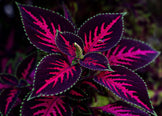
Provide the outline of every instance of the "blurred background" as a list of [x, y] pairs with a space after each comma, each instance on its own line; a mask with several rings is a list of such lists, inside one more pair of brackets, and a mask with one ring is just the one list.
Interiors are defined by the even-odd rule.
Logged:
[[[24, 31], [17, 6], [16, 7], [15, 1], [24, 4], [28, 4], [45, 8], [56, 11], [63, 15], [63, 10], [62, 5], [65, 4], [69, 10], [71, 14], [73, 21], [76, 25], [78, 27], [88, 18], [99, 13], [104, 13], [109, 12], [107, 13], [127, 12], [124, 18], [124, 23], [125, 29], [124, 36], [127, 37], [136, 39], [144, 41], [152, 46], [152, 47], [161, 52], [162, 50], [162, 0], [104, 0], [0, 0], [0, 72], [3, 73], [9, 61], [13, 61], [17, 56], [18, 58], [20, 54], [22, 57], [37, 49], [31, 45], [26, 36]], [[162, 116], [162, 54], [155, 60], [155, 61], [148, 66], [140, 70], [137, 70], [137, 72], [145, 81], [148, 87], [149, 95], [156, 112], [157, 112], [158, 116]]]

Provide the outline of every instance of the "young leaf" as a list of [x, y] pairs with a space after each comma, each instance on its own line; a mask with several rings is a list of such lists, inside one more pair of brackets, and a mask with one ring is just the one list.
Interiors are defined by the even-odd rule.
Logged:
[[1, 111], [4, 116], [8, 115], [8, 114], [12, 108], [14, 104], [15, 104], [17, 99], [20, 92], [18, 89], [14, 88], [8, 88], [10, 89], [6, 89], [1, 93], [0, 98], [0, 113]]
[[24, 116], [52, 116], [50, 115], [55, 116], [71, 116], [72, 114], [71, 110], [68, 104], [63, 101], [62, 98], [55, 96], [50, 96], [48, 97], [39, 97], [32, 99], [28, 101], [24, 101], [23, 106], [22, 104], [21, 114]]
[[62, 33], [58, 32], [58, 35], [56, 39], [56, 44], [59, 49], [60, 50], [67, 55], [72, 56], [70, 57], [75, 57], [76, 55], [76, 49], [74, 43], [77, 43], [81, 48], [82, 50], [83, 48], [83, 44], [82, 40], [78, 36], [71, 33], [66, 32]]
[[141, 78], [137, 75], [131, 71], [123, 67], [117, 66], [112, 66], [111, 68], [115, 71], [103, 71], [98, 74], [94, 79], [97, 82], [104, 86], [110, 90], [115, 94], [121, 98], [126, 101], [134, 104], [137, 105], [150, 112], [153, 113], [153, 109], [150, 102], [147, 91], [145, 84]]
[[17, 69], [16, 74], [19, 79], [23, 79], [30, 83], [34, 82], [33, 81], [33, 79], [34, 78], [30, 77], [30, 75], [34, 69], [36, 64], [37, 55], [38, 54], [34, 53], [33, 54], [25, 58], [20, 64]]
[[117, 46], [111, 49], [106, 52], [103, 52], [103, 56], [104, 55], [108, 58], [110, 65], [122, 65], [134, 70], [142, 67], [148, 64], [152, 61], [158, 56], [158, 52], [156, 51], [146, 44], [136, 40], [126, 39], [122, 39]]
[[56, 47], [55, 40], [56, 34], [56, 30], [63, 31], [67, 31], [72, 32], [74, 31], [74, 27], [73, 26], [68, 20], [61, 16], [57, 13], [53, 12], [49, 10], [46, 10], [41, 8], [30, 6], [18, 4], [19, 9], [21, 14], [23, 23], [25, 28], [25, 30], [30, 41], [37, 47], [43, 50], [51, 53], [55, 52], [59, 52], [58, 48]]
[[106, 105], [107, 106], [97, 107], [96, 108], [108, 113], [114, 114], [116, 116], [149, 116], [149, 115], [141, 110], [138, 109], [122, 101], [118, 101], [118, 102]]
[[37, 68], [36, 75], [35, 74], [35, 79], [33, 95], [36, 96], [42, 94], [48, 95], [52, 94], [54, 95], [65, 91], [74, 85], [79, 78], [80, 76], [81, 70], [78, 64], [74, 65], [70, 65], [69, 63], [63, 56], [59, 55], [52, 54], [48, 56], [47, 56], [42, 60]]
[[100, 51], [105, 51], [113, 47], [120, 39], [122, 34], [123, 28], [123, 19], [122, 21], [123, 14], [100, 14], [91, 18], [83, 24], [80, 28], [78, 32], [78, 34], [83, 40], [85, 45], [84, 48], [85, 54], [89, 52]]
[[109, 66], [109, 64], [107, 58], [101, 54], [97, 53], [89, 53], [85, 55], [84, 58], [79, 60], [79, 63], [83, 66], [90, 69], [95, 70], [106, 70], [110, 69]]

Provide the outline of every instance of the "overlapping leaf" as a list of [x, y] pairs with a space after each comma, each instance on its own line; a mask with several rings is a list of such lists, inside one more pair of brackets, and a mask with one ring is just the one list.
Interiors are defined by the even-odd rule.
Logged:
[[108, 58], [110, 65], [122, 65], [134, 70], [144, 66], [146, 65], [156, 58], [158, 54], [158, 52], [153, 49], [149, 46], [144, 43], [141, 42], [136, 40], [126, 39], [122, 39], [117, 46], [107, 51], [108, 52], [103, 52], [103, 56], [104, 55]]
[[113, 114], [116, 116], [150, 116], [148, 114], [130, 105], [124, 102], [120, 101], [118, 101], [118, 102], [106, 105], [107, 106], [97, 107], [97, 109], [100, 109], [105, 112]]
[[85, 45], [84, 47], [84, 51], [85, 53], [97, 51], [105, 51], [113, 47], [120, 39], [122, 34], [123, 28], [123, 19], [122, 21], [123, 14], [100, 14], [90, 19], [83, 24], [80, 28], [78, 32], [78, 34], [83, 40]]
[[37, 53], [36, 55], [36, 53], [32, 53], [34, 54], [30, 55], [21, 62], [17, 69], [17, 70], [16, 74], [19, 79], [23, 79], [27, 81], [28, 83], [32, 84], [33, 82], [34, 76], [32, 77], [30, 76], [36, 66]]
[[25, 30], [31, 42], [37, 47], [45, 51], [50, 52], [59, 52], [58, 48], [56, 47], [55, 40], [56, 34], [56, 30], [63, 31], [67, 31], [72, 32], [74, 31], [74, 27], [73, 26], [68, 20], [61, 16], [57, 13], [51, 11], [36, 7], [24, 5], [18, 4], [19, 9], [21, 14], [23, 23], [25, 27]]
[[59, 49], [60, 50], [67, 55], [72, 56], [70, 57], [75, 57], [76, 55], [76, 49], [74, 45], [74, 43], [77, 43], [81, 48], [82, 50], [83, 48], [83, 44], [82, 40], [78, 36], [71, 33], [66, 32], [62, 33], [58, 32], [58, 35], [56, 39], [56, 44]]
[[7, 74], [0, 74], [0, 84], [3, 85], [15, 86], [18, 85], [18, 80], [15, 76]]
[[148, 96], [147, 91], [145, 84], [141, 78], [137, 75], [131, 71], [125, 68], [118, 66], [112, 66], [111, 68], [115, 71], [104, 71], [98, 74], [94, 79], [97, 82], [104, 86], [110, 90], [115, 94], [126, 101], [130, 102], [137, 105], [150, 112], [153, 113], [153, 110]]
[[74, 65], [70, 65], [69, 63], [63, 56], [59, 55], [52, 54], [48, 56], [47, 56], [42, 60], [37, 68], [37, 71], [35, 76], [35, 80], [34, 87], [33, 96], [37, 96], [38, 95], [43, 94], [47, 95], [54, 94], [54, 95], [65, 91], [69, 88], [73, 86], [75, 84], [79, 77], [81, 72], [81, 70], [78, 64]]
[[0, 113], [1, 111], [4, 116], [8, 115], [8, 114], [15, 103], [17, 99], [20, 92], [19, 89], [15, 88], [7, 88], [9, 89], [5, 89], [4, 92], [3, 90], [0, 96]]
[[66, 95], [71, 99], [74, 100], [79, 100], [77, 101], [82, 100], [83, 100], [88, 98], [88, 94], [85, 93], [87, 92], [84, 92], [81, 88], [75, 87], [73, 87], [69, 92], [68, 91]]
[[79, 63], [83, 66], [90, 69], [95, 70], [106, 70], [110, 69], [109, 66], [109, 64], [107, 58], [101, 54], [97, 53], [89, 53], [85, 55], [84, 58], [79, 60]]
[[52, 96], [48, 97], [40, 97], [32, 99], [28, 101], [24, 101], [23, 105], [21, 111], [22, 109], [21, 114], [24, 116], [52, 116], [50, 115], [55, 116], [71, 116], [72, 114], [71, 110], [68, 104], [63, 101], [62, 98], [55, 96]]

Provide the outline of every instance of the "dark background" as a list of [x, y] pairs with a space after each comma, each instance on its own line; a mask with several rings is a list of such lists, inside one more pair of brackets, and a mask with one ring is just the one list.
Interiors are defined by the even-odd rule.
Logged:
[[[104, 0], [0, 0], [0, 72], [3, 72], [7, 63], [10, 59], [14, 59], [18, 53], [25, 55], [31, 54], [29, 53], [37, 49], [31, 45], [26, 36], [24, 32], [19, 13], [18, 9], [15, 3], [15, 1], [20, 3], [33, 5], [38, 6], [56, 11], [63, 15], [63, 11], [62, 6], [63, 2], [66, 5], [70, 12], [74, 22], [78, 28], [87, 18], [99, 13], [109, 12], [107, 13], [127, 12], [124, 18], [125, 28], [124, 36], [133, 38], [147, 42], [149, 44], [158, 51], [162, 51], [162, 0]], [[150, 97], [153, 105], [155, 109], [159, 116], [162, 116], [162, 109], [159, 108], [162, 107], [162, 54], [155, 61], [155, 62], [143, 69], [137, 72], [141, 75], [147, 84]]]

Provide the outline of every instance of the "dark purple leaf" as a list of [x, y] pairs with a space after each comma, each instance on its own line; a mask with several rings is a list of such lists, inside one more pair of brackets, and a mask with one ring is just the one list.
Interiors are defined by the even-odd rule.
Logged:
[[33, 78], [30, 76], [32, 72], [36, 66], [36, 63], [37, 55], [38, 54], [34, 53], [33, 54], [25, 58], [20, 64], [17, 69], [17, 70], [16, 74], [19, 79], [23, 79], [30, 83], [34, 82], [33, 81]]
[[110, 69], [109, 66], [109, 64], [107, 58], [101, 54], [97, 53], [89, 53], [85, 55], [83, 59], [80, 59], [79, 63], [83, 66], [90, 69], [95, 70], [106, 70]]
[[18, 84], [18, 80], [15, 76], [7, 74], [0, 74], [0, 80], [1, 84], [11, 85], [12, 86], [17, 86]]
[[24, 101], [21, 111], [22, 116], [71, 116], [72, 114], [71, 110], [68, 104], [63, 101], [62, 98], [55, 96], [51, 96], [47, 97], [40, 97], [32, 99], [28, 101]]
[[98, 74], [94, 79], [95, 81], [104, 86], [110, 90], [115, 94], [121, 98], [126, 101], [134, 104], [137, 105], [150, 112], [153, 113], [153, 109], [150, 102], [147, 91], [146, 86], [143, 80], [137, 75], [133, 72], [123, 67], [117, 66], [112, 66], [111, 68], [115, 71], [103, 71]]
[[148, 64], [152, 61], [158, 56], [158, 52], [156, 51], [146, 44], [142, 42], [136, 40], [126, 39], [122, 39], [117, 46], [111, 49], [106, 52], [103, 53], [103, 55], [104, 55], [108, 58], [110, 65], [122, 65], [134, 70], [142, 67]]
[[124, 102], [120, 101], [118, 101], [118, 102], [106, 105], [107, 106], [97, 107], [97, 109], [99, 109], [105, 112], [113, 114], [116, 116], [150, 116], [148, 114], [143, 111], [136, 108]]
[[70, 65], [68, 61], [62, 56], [60, 55], [56, 55], [52, 54], [52, 55], [47, 56], [42, 60], [37, 68], [36, 74], [35, 77], [34, 90], [33, 95], [36, 96], [42, 94], [48, 95], [52, 94], [53, 95], [61, 93], [72, 87], [76, 82], [79, 78], [81, 71], [81, 70], [78, 64], [74, 65]]
[[56, 30], [63, 31], [67, 31], [72, 32], [74, 31], [74, 27], [73, 26], [68, 20], [61, 16], [57, 13], [53, 12], [49, 10], [46, 10], [41, 8], [30, 6], [18, 4], [19, 9], [21, 14], [23, 23], [25, 28], [25, 30], [28, 36], [30, 41], [37, 47], [45, 51], [50, 52], [59, 52], [58, 48], [56, 47], [55, 40], [56, 34]]
[[82, 89], [77, 87], [73, 87], [70, 91], [68, 91], [66, 95], [71, 99], [74, 100], [80, 100], [78, 101], [83, 100], [88, 98], [88, 96]]
[[58, 32], [58, 35], [56, 39], [56, 44], [59, 49], [60, 50], [67, 55], [74, 57], [76, 56], [76, 49], [74, 45], [75, 41], [83, 50], [83, 44], [82, 40], [78, 36], [71, 33], [67, 32], [62, 33]]
[[0, 112], [3, 112], [1, 113], [5, 116], [9, 113], [16, 101], [20, 92], [18, 89], [14, 88], [9, 88], [11, 89], [6, 89], [3, 91], [2, 92], [0, 96]]
[[87, 20], [80, 28], [78, 32], [78, 34], [83, 40], [85, 45], [84, 47], [85, 55], [88, 52], [101, 51], [105, 51], [113, 47], [120, 39], [122, 34], [123, 28], [123, 19], [122, 21], [123, 14], [99, 14]]

